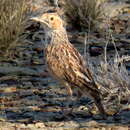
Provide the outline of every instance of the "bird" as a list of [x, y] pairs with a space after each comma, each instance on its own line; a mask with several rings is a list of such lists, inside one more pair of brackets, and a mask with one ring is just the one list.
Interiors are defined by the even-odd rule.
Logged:
[[60, 16], [55, 12], [56, 13], [45, 13], [39, 16], [31, 18], [31, 19], [41, 23], [45, 31], [46, 40], [45, 45], [45, 50], [44, 48], [45, 53], [45, 57], [46, 63], [50, 72], [53, 77], [59, 81], [59, 82], [64, 84], [66, 89], [67, 89], [68, 97], [72, 97], [73, 91], [73, 89], [77, 89], [81, 94], [89, 95], [94, 101], [99, 111], [104, 117], [107, 115], [104, 109], [101, 98], [101, 93], [99, 88], [97, 84], [92, 75], [92, 73], [89, 68], [86, 64], [86, 62], [83, 57], [74, 46], [74, 45], [70, 43], [69, 38], [68, 40], [67, 32], [64, 26], [64, 22]]

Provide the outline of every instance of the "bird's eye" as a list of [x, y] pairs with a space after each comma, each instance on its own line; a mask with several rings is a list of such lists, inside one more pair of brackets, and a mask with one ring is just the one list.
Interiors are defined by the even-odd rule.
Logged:
[[52, 17], [49, 19], [52, 21], [55, 19]]

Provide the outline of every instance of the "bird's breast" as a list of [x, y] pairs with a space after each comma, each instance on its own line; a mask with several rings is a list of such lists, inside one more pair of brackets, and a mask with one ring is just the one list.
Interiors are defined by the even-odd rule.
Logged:
[[62, 60], [60, 55], [62, 55], [61, 50], [61, 48], [56, 45], [54, 45], [50, 44], [50, 46], [49, 44], [47, 48], [46, 46], [45, 53], [45, 59], [47, 64], [48, 70], [49, 68], [50, 73], [54, 78], [58, 79], [62, 79], [63, 78], [64, 68], [63, 63], [62, 65]]

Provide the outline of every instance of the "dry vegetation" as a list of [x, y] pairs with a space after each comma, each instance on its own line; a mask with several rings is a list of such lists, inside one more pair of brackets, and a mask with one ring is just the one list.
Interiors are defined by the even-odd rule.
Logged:
[[[93, 68], [91, 63], [92, 62], [88, 63], [93, 72], [93, 76], [95, 77], [96, 82], [100, 85], [103, 96], [103, 100], [105, 108], [109, 111], [110, 109], [111, 114], [117, 113], [124, 109], [125, 108], [126, 109], [130, 103], [129, 97], [130, 95], [130, 83], [128, 71], [125, 66], [124, 62], [130, 60], [130, 56], [126, 56], [120, 57], [116, 49], [116, 47], [112, 37], [112, 34], [108, 34], [113, 32], [112, 31], [109, 27], [108, 30], [109, 33], [104, 32], [106, 35], [106, 44], [107, 44], [112, 40], [113, 45], [115, 46], [115, 50], [116, 54], [115, 58], [107, 60], [108, 57], [106, 53], [107, 48], [103, 49], [105, 50], [104, 60], [102, 60], [100, 65]], [[68, 21], [72, 26], [81, 31], [83, 31], [87, 32], [87, 30], [91, 30], [92, 31], [96, 29], [96, 25], [100, 22], [101, 23], [103, 23], [104, 18], [106, 18], [104, 13], [103, 12], [103, 8], [104, 2], [108, 1], [106, 0], [66, 0], [64, 6], [66, 17]], [[83, 51], [86, 52], [86, 51], [87, 50]], [[87, 48], [86, 46], [85, 49]]]
[[24, 29], [24, 25], [25, 19], [27, 15], [28, 10], [29, 12], [27, 1], [25, 0], [0, 0], [0, 50], [2, 55], [6, 53], [4, 52], [7, 51], [10, 47], [14, 46], [14, 42], [18, 39], [20, 34], [22, 33]]
[[94, 29], [94, 27], [97, 22], [101, 22], [104, 14], [103, 15], [102, 7], [103, 3], [107, 0], [66, 0], [65, 3], [65, 13], [69, 22], [74, 26], [79, 29], [83, 29], [88, 28]]
[[[92, 62], [90, 60], [88, 63], [92, 71], [94, 78], [95, 76], [95, 81], [96, 81], [100, 88], [101, 94], [102, 92], [102, 97], [103, 103], [106, 109], [106, 111], [113, 115], [113, 114], [118, 113], [122, 110], [125, 109], [129, 108], [130, 100], [129, 101], [130, 91], [130, 83], [128, 71], [126, 68], [125, 63], [126, 61], [130, 61], [130, 56], [124, 56], [120, 57], [117, 50], [116, 49], [116, 53], [114, 58], [108, 58], [107, 54], [105, 54], [104, 59], [105, 60], [101, 60], [99, 65], [93, 66]], [[106, 49], [105, 50], [106, 52]]]
[[[119, 112], [127, 107], [130, 103], [130, 84], [129, 75], [124, 63], [124, 61], [129, 61], [130, 57], [128, 56], [120, 57], [117, 51], [115, 58], [107, 60], [107, 55], [104, 56], [105, 61], [101, 61], [101, 64], [93, 68], [92, 62], [88, 63], [93, 73], [95, 80], [100, 87], [100, 89], [103, 95], [103, 103], [105, 107], [106, 111], [110, 111], [112, 115]], [[0, 0], [0, 56], [8, 55], [8, 50], [13, 47], [16, 46], [19, 39], [24, 30], [24, 25], [26, 21], [27, 15], [30, 11], [28, 7], [27, 0]], [[102, 5], [106, 0], [64, 0], [64, 4], [63, 9], [64, 7], [66, 17], [68, 21], [72, 26], [81, 31], [84, 30], [95, 30], [95, 26], [98, 22], [102, 22], [103, 18]], [[39, 50], [38, 46], [32, 53], [28, 48], [28, 44], [24, 51], [28, 51], [26, 56], [22, 56], [18, 60], [22, 61], [18, 65], [15, 72], [12, 64], [12, 69], [15, 73], [12, 72], [3, 74], [7, 76], [10, 75], [14, 75], [17, 77], [18, 75], [23, 75], [23, 81], [20, 79], [22, 84], [26, 83], [24, 80], [28, 75], [27, 83], [31, 84], [26, 86], [31, 88], [29, 88], [29, 92], [32, 93], [34, 88], [37, 89], [36, 93], [38, 92], [40, 96], [46, 94], [46, 90], [48, 95], [51, 93], [52, 97], [55, 96], [53, 92], [54, 88], [52, 90], [47, 87], [43, 85], [45, 81], [40, 83], [40, 80], [47, 80], [47, 84], [48, 86], [48, 77], [39, 77], [38, 72], [43, 72], [42, 70], [46, 70], [46, 66], [39, 69], [39, 65], [41, 68], [41, 59], [43, 62], [43, 56], [40, 60], [41, 55], [40, 53], [41, 45]], [[28, 57], [27, 62], [30, 65], [36, 65], [38, 71], [32, 71], [36, 73], [31, 75], [31, 69], [30, 67], [24, 69], [20, 68], [21, 63], [24, 62], [24, 57]], [[32, 95], [39, 98], [39, 99], [35, 98], [38, 105], [40, 99], [41, 100], [46, 97], [38, 96], [33, 93]], [[21, 95], [25, 93], [26, 89], [25, 87], [21, 85], [20, 91], [22, 90], [25, 92], [21, 92]], [[39, 78], [39, 79], [36, 85], [32, 83]], [[29, 99], [29, 105], [25, 103], [24, 105], [28, 107], [31, 104]], [[113, 39], [106, 34], [108, 38], [106, 41], [111, 39]], [[61, 93], [58, 96], [56, 92], [56, 97], [60, 98]], [[53, 108], [53, 106], [50, 102], [50, 107]], [[32, 76], [37, 75], [36, 79]], [[18, 100], [19, 103], [21, 106], [20, 102], [22, 99]], [[29, 77], [33, 79], [28, 81]], [[27, 98], [25, 97], [24, 99], [28, 99], [29, 95]], [[86, 52], [86, 46], [84, 52]], [[41, 84], [39, 87], [37, 84]], [[44, 103], [42, 100], [40, 103]], [[30, 48], [33, 49], [32, 45]], [[107, 30], [110, 32], [112, 30]], [[23, 51], [24, 55], [26, 53]], [[8, 70], [5, 65], [6, 70]], [[20, 72], [23, 70], [22, 74]], [[43, 86], [45, 88], [45, 92], [44, 90]], [[61, 89], [56, 89], [59, 91]], [[15, 95], [12, 93], [13, 97]], [[32, 35], [35, 37], [35, 34]], [[102, 1], [101, 3], [98, 1]], [[25, 67], [27, 66], [25, 63]], [[13, 98], [10, 100], [14, 100]], [[51, 117], [49, 114], [49, 118]], [[43, 111], [40, 112], [43, 113]], [[17, 102], [17, 97], [16, 100]]]
[[101, 85], [101, 91], [103, 91], [104, 97], [104, 105], [106, 106], [106, 110], [110, 109], [115, 112], [118, 112], [124, 108], [127, 108], [127, 106], [130, 102], [129, 100], [130, 92], [130, 82], [128, 72], [126, 69], [126, 68], [121, 59], [126, 59], [128, 58], [130, 61], [130, 57], [120, 57], [116, 57], [113, 62], [111, 61], [106, 62], [105, 64], [103, 61], [98, 69], [98, 73], [96, 75], [97, 82]]

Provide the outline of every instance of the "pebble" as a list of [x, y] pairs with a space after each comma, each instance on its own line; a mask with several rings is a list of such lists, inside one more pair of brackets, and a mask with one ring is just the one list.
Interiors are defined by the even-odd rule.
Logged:
[[42, 128], [47, 127], [43, 124], [45, 123], [40, 122], [35, 124], [36, 128]]

